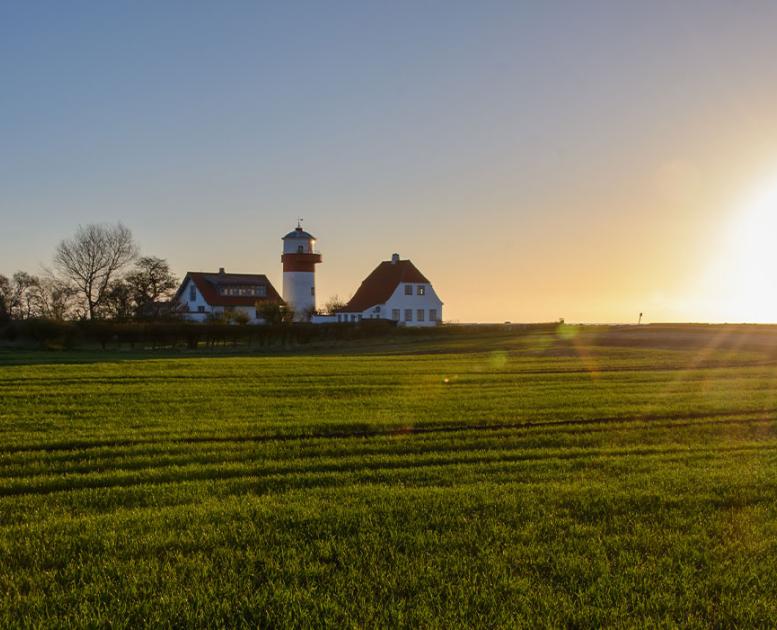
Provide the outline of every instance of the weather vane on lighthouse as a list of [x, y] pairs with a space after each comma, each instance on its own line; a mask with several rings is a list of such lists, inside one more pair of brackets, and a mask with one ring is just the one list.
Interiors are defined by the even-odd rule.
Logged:
[[298, 228], [302, 229], [301, 228], [302, 226], [302, 222], [305, 220], [301, 217], [298, 217], [297, 229]]

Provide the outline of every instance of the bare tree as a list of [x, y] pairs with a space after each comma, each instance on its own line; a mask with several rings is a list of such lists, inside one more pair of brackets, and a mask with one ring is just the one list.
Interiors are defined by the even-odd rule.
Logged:
[[323, 314], [330, 315], [334, 314], [341, 309], [346, 305], [346, 301], [342, 299], [336, 294], [330, 298], [324, 305], [323, 310]]
[[171, 273], [169, 265], [165, 259], [151, 256], [146, 256], [139, 259], [134, 268], [125, 278], [130, 290], [131, 296], [134, 301], [137, 316], [145, 316], [156, 317], [160, 315], [158, 302], [162, 300], [169, 300], [172, 296], [179, 283], [178, 279]]
[[112, 319], [125, 320], [131, 319], [135, 311], [135, 304], [130, 285], [122, 278], [118, 278], [111, 281], [106, 292], [105, 298], [100, 308], [100, 316]]
[[41, 285], [40, 279], [36, 276], [23, 271], [18, 271], [13, 276], [10, 285], [10, 290], [9, 311], [12, 318], [17, 319], [28, 319], [42, 317]]
[[42, 276], [38, 276], [22, 271], [17, 271], [10, 280], [4, 276], [0, 275], [0, 319], [20, 319], [43, 318], [62, 320], [67, 318], [73, 314], [73, 289], [66, 283], [57, 279], [48, 272]]
[[10, 293], [10, 282], [7, 277], [0, 275], [0, 322], [7, 321], [10, 317], [8, 310], [8, 304]]
[[39, 283], [40, 295], [39, 299], [42, 307], [42, 315], [48, 319], [59, 320], [64, 320], [75, 316], [74, 306], [74, 302], [77, 297], [72, 286], [65, 282], [58, 279], [49, 273], [41, 277]]
[[111, 281], [129, 264], [137, 257], [138, 251], [130, 230], [119, 222], [114, 226], [98, 224], [80, 226], [73, 238], [60, 242], [54, 255], [54, 266], [64, 279], [68, 280], [74, 286], [83, 302], [86, 313], [91, 320], [99, 316], [100, 308], [104, 301]]

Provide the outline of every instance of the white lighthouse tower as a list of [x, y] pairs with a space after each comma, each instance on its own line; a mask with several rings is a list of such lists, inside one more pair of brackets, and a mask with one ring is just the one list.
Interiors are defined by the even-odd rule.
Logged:
[[283, 265], [283, 299], [294, 312], [294, 321], [308, 321], [316, 306], [315, 287], [315, 265], [321, 262], [321, 255], [315, 251], [315, 237], [302, 229], [299, 221], [296, 229], [283, 236], [283, 254], [281, 258]]

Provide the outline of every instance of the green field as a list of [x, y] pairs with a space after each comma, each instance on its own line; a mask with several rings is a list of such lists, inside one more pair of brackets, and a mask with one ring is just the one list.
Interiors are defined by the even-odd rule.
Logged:
[[575, 625], [773, 626], [777, 620], [777, 334], [773, 329], [702, 328], [601, 330], [566, 328], [554, 334], [509, 333], [428, 339], [313, 354], [208, 356], [196, 353], [158, 358], [154, 354], [0, 352], [0, 626], [342, 626], [501, 627]]

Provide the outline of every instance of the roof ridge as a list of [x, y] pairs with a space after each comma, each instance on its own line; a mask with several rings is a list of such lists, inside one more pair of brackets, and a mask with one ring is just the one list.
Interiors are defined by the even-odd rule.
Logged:
[[187, 272], [187, 275], [192, 275], [196, 274], [198, 275], [227, 276], [235, 276], [258, 277], [267, 277], [266, 274], [234, 272], [207, 271], [199, 271], [197, 272]]

